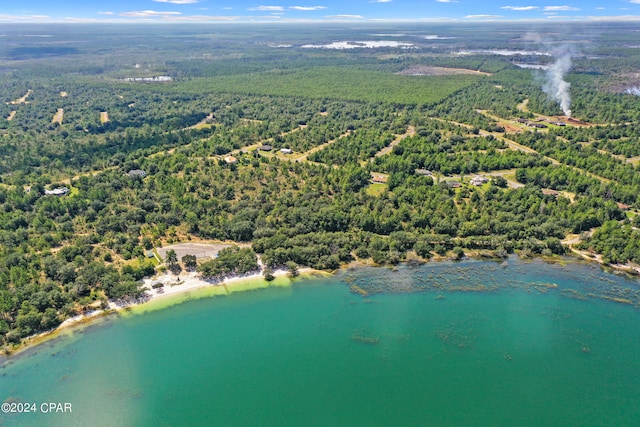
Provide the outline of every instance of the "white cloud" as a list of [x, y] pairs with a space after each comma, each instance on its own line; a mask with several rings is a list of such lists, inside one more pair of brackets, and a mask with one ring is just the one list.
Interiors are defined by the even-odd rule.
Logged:
[[165, 12], [149, 10], [143, 11], [133, 11], [120, 13], [120, 16], [133, 17], [149, 18], [150, 17], [166, 17], [180, 15], [182, 14], [179, 12], [171, 12], [167, 11]]
[[326, 9], [328, 7], [322, 6], [292, 6], [288, 8], [292, 10], [303, 11], [313, 11]]
[[332, 19], [363, 19], [364, 17], [360, 15], [352, 15], [346, 14], [343, 14], [339, 15], [333, 15], [325, 16], [325, 18]]
[[240, 19], [242, 17], [236, 16], [219, 16], [199, 15], [193, 16], [188, 16], [177, 18], [177, 20], [196, 21], [235, 21]]
[[104, 12], [98, 12], [99, 15], [114, 15], [114, 12], [106, 11]]
[[630, 0], [629, 2], [633, 4], [640, 4], [640, 0]]
[[436, 0], [437, 2], [444, 3], [456, 3], [459, 1], [455, 0]]
[[261, 5], [263, 6], [260, 6], [248, 9], [248, 10], [253, 11], [284, 11], [284, 7], [282, 6], [267, 6]]
[[104, 22], [103, 20], [92, 18], [71, 17], [65, 17], [65, 22], [74, 23], [99, 23]]
[[151, 1], [162, 3], [181, 4], [192, 4], [197, 3], [200, 1], [198, 0], [153, 0]]
[[370, 0], [370, 3], [388, 3], [392, 1], [393, 0]]
[[546, 6], [544, 7], [544, 11], [576, 11], [580, 10], [579, 8], [563, 5], [565, 6]]
[[526, 11], [539, 9], [539, 7], [537, 6], [503, 6], [502, 9], [517, 11]]
[[501, 19], [504, 17], [500, 15], [498, 15], [478, 14], [476, 15], [469, 15], [465, 16], [465, 19], [481, 19], [490, 20]]
[[12, 15], [0, 14], [0, 21], [40, 21], [49, 19], [51, 17], [44, 15]]

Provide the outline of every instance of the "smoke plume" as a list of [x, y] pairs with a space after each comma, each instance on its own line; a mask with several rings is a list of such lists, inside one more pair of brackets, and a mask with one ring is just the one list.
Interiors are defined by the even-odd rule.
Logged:
[[542, 90], [548, 95], [559, 103], [566, 117], [571, 117], [571, 106], [570, 83], [564, 80], [565, 75], [568, 73], [572, 66], [572, 57], [571, 52], [565, 50], [558, 55], [554, 55], [558, 57], [557, 58], [553, 65], [546, 71], [546, 80]]
[[625, 90], [625, 93], [633, 95], [640, 96], [640, 87], [635, 86]]

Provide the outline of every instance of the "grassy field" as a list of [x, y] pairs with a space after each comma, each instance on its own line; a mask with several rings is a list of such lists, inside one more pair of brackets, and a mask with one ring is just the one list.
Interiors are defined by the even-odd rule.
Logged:
[[383, 193], [387, 188], [388, 190], [388, 186], [387, 184], [379, 183], [374, 183], [369, 185], [366, 189], [366, 193], [371, 196], [378, 196]]
[[284, 71], [205, 78], [195, 78], [185, 82], [177, 83], [172, 87], [176, 90], [196, 93], [209, 92], [217, 92], [309, 97], [314, 98], [326, 98], [373, 102], [385, 102], [401, 104], [428, 104], [438, 102], [452, 93], [476, 82], [485, 77], [480, 75], [405, 76], [346, 67], [320, 67], [311, 69], [296, 71]]

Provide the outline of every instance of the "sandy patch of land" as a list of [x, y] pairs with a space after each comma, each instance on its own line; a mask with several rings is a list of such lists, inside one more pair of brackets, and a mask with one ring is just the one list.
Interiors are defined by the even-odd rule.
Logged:
[[217, 243], [181, 243], [179, 244], [169, 245], [157, 249], [158, 253], [163, 260], [165, 260], [167, 252], [171, 249], [175, 251], [179, 261], [185, 255], [195, 255], [197, 259], [215, 258], [219, 251], [225, 248], [232, 246], [231, 244]]
[[100, 120], [102, 124], [109, 122], [109, 117], [108, 112], [100, 112]]
[[24, 96], [13, 101], [8, 102], [7, 104], [10, 105], [16, 105], [29, 103], [26, 100], [31, 94], [33, 92], [30, 88]]
[[67, 97], [68, 95], [68, 93], [64, 91], [61, 91], [60, 94], [61, 97]]
[[459, 68], [438, 67], [434, 66], [415, 65], [395, 74], [413, 76], [433, 76], [456, 75], [483, 75], [487, 76], [492, 74], [475, 70]]
[[637, 157], [633, 157], [629, 158], [626, 160], [627, 162], [635, 165], [640, 164], [640, 156], [635, 156]]
[[7, 116], [7, 121], [11, 121], [15, 116], [17, 112], [18, 111], [11, 111], [8, 117]]
[[62, 124], [64, 113], [64, 109], [60, 108], [59, 108], [55, 114], [52, 119], [52, 123], [55, 123]]

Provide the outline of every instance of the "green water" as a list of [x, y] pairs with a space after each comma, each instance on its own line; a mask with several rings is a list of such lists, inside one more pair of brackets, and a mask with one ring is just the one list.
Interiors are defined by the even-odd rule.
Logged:
[[[196, 425], [255, 426], [636, 426], [640, 417], [640, 309], [592, 297], [585, 301], [567, 297], [567, 289], [596, 295], [614, 288], [630, 296], [638, 294], [639, 283], [600, 272], [597, 267], [573, 264], [565, 266], [511, 259], [506, 267], [492, 262], [434, 263], [415, 268], [401, 267], [396, 273], [386, 269], [362, 269], [344, 272], [333, 278], [300, 281], [293, 285], [185, 302], [167, 309], [108, 320], [9, 360], [0, 370], [0, 400], [13, 399], [23, 402], [71, 402], [73, 413], [0, 415], [0, 425], [19, 426], [192, 426]], [[440, 282], [449, 286], [486, 284], [492, 292], [449, 292]], [[350, 283], [375, 293], [382, 284], [393, 284], [392, 289], [365, 297], [348, 292]], [[533, 287], [542, 283], [556, 283], [558, 288]], [[419, 291], [426, 282], [437, 287]]]

